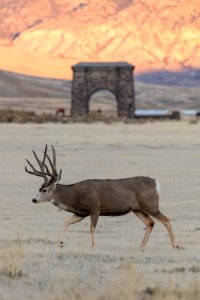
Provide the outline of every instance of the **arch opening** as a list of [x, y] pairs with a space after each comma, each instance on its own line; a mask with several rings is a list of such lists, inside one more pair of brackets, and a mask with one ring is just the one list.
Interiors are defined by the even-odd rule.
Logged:
[[106, 89], [101, 88], [93, 92], [92, 93], [89, 97], [88, 100], [88, 110], [90, 113], [94, 113], [94, 112], [104, 116], [117, 116], [117, 99], [114, 93]]

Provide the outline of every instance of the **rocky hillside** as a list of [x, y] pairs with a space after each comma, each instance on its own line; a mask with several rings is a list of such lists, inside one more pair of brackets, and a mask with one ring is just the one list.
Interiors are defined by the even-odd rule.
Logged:
[[200, 68], [200, 9], [199, 0], [165, 0], [161, 1], [153, 0], [81, 0], [18, 0], [4, 0], [0, 5], [1, 22], [0, 27], [0, 68], [13, 71], [35, 75], [63, 78], [71, 78], [71, 65], [81, 61], [127, 61], [135, 65], [137, 73], [153, 70], [161, 70], [178, 71], [188, 69]]

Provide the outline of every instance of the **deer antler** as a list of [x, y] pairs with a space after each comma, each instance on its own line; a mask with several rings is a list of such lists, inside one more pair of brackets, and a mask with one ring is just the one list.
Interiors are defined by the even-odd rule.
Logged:
[[[52, 146], [53, 161], [53, 163], [51, 160], [48, 154], [46, 152], [46, 156], [52, 169], [52, 174], [53, 176], [57, 176], [58, 175], [56, 169], [56, 156], [55, 147], [54, 149], [53, 144]], [[44, 165], [47, 170], [47, 167], [44, 163]]]
[[[50, 157], [47, 153], [47, 145], [45, 146], [44, 155], [42, 161], [40, 160], [34, 150], [33, 149], [33, 153], [38, 164], [40, 168], [40, 171], [36, 170], [36, 168], [30, 163], [28, 159], [26, 159], [27, 163], [29, 164], [33, 171], [29, 171], [25, 165], [25, 171], [29, 173], [30, 174], [42, 177], [44, 178], [45, 183], [48, 183], [49, 179], [48, 178], [49, 176], [51, 181], [56, 179], [58, 175], [56, 169], [56, 151], [52, 144], [53, 163]], [[46, 157], [52, 169], [52, 172], [49, 171], [48, 167], [45, 163]], [[60, 171], [61, 173], [61, 170]]]

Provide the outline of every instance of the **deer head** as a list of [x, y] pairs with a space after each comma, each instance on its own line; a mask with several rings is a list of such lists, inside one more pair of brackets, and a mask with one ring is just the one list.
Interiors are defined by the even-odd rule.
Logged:
[[[55, 190], [56, 186], [56, 185], [60, 179], [62, 174], [62, 170], [60, 170], [59, 174], [57, 173], [56, 166], [56, 152], [53, 146], [52, 147], [52, 152], [53, 160], [51, 160], [51, 159], [47, 152], [47, 144], [45, 147], [44, 154], [42, 160], [39, 159], [34, 150], [33, 151], [34, 156], [39, 166], [40, 170], [36, 170], [36, 168], [30, 163], [28, 159], [26, 159], [27, 163], [28, 163], [32, 170], [33, 171], [29, 171], [25, 165], [25, 171], [29, 173], [30, 174], [41, 177], [45, 180], [39, 189], [39, 192], [32, 200], [33, 203], [39, 203], [49, 201], [53, 198], [53, 191]], [[49, 168], [45, 162], [47, 160], [51, 169], [51, 171], [50, 172]]]

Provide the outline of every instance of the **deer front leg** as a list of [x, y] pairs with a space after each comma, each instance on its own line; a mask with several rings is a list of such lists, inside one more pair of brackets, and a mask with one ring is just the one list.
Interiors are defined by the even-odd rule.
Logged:
[[90, 231], [91, 233], [92, 247], [93, 249], [95, 245], [94, 236], [94, 231], [96, 227], [98, 221], [99, 215], [99, 210], [98, 212], [94, 211], [96, 212], [91, 213], [90, 217], [91, 217]]
[[59, 233], [58, 242], [57, 240], [58, 247], [63, 247], [63, 237], [66, 231], [69, 226], [69, 225], [79, 222], [85, 218], [80, 216], [79, 216], [75, 214], [73, 215], [64, 222], [64, 227], [60, 234]]

